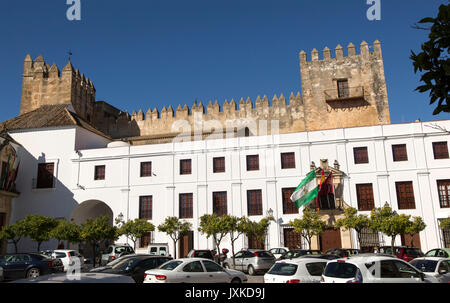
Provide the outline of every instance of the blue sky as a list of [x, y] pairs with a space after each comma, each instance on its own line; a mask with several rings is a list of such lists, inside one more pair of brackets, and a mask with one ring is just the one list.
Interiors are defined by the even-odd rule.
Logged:
[[419, 75], [415, 75], [409, 58], [411, 50], [418, 51], [427, 37], [425, 32], [410, 27], [424, 17], [436, 15], [438, 6], [447, 1], [429, 0], [381, 0], [381, 21], [370, 21], [366, 18], [367, 0], [277, 0], [208, 0], [177, 1], [173, 0], [150, 1], [136, 0], [109, 1], [105, 0], [82, 0], [82, 21], [68, 21], [66, 0], [15, 0], [0, 2], [0, 121], [17, 116], [20, 108], [21, 80], [24, 56], [28, 53], [34, 58], [42, 54], [48, 64], [56, 62], [61, 70], [66, 62], [68, 49], [73, 52], [72, 63], [93, 81], [97, 91], [97, 100], [104, 100], [121, 109], [131, 112], [156, 107], [160, 110], [165, 106], [192, 105], [195, 98], [204, 103], [217, 99], [221, 104], [226, 100], [250, 97], [254, 102], [258, 95], [270, 96], [301, 91], [298, 52], [303, 49], [309, 54], [314, 47], [321, 51], [326, 45], [333, 50], [338, 43], [345, 47], [351, 42], [358, 46], [364, 40], [372, 44], [377, 38], [382, 44], [392, 123], [410, 122], [419, 118], [423, 121], [450, 118], [449, 114], [431, 115], [435, 106], [429, 106], [428, 95], [413, 91], [419, 84]]

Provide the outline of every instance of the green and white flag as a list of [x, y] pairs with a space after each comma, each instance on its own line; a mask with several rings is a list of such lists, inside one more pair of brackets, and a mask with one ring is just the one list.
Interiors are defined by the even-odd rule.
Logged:
[[292, 202], [294, 202], [297, 208], [300, 208], [305, 205], [309, 203], [309, 202], [317, 197], [319, 189], [319, 187], [316, 183], [316, 176], [315, 171], [311, 171], [301, 182], [294, 191], [290, 198]]

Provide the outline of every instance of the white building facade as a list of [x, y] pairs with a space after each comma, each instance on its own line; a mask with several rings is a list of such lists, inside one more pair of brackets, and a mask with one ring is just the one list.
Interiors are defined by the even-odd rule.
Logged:
[[[371, 185], [374, 207], [381, 207], [387, 203], [399, 213], [422, 217], [428, 227], [420, 234], [420, 246], [423, 251], [448, 245], [439, 226], [439, 220], [450, 217], [449, 197], [439, 191], [438, 184], [448, 184], [450, 177], [450, 162], [447, 145], [449, 140], [450, 120], [382, 125], [263, 136], [229, 138], [209, 140], [130, 146], [122, 142], [113, 142], [80, 126], [18, 130], [8, 132], [23, 147], [19, 152], [22, 170], [16, 182], [20, 196], [13, 200], [12, 222], [23, 218], [30, 213], [71, 220], [81, 224], [87, 217], [107, 215], [113, 219], [122, 214], [125, 221], [142, 217], [142, 200], [147, 203], [145, 215], [156, 227], [171, 215], [192, 223], [191, 248], [214, 249], [213, 241], [198, 231], [200, 216], [213, 213], [213, 193], [222, 193], [222, 210], [231, 215], [248, 217], [254, 221], [259, 221], [272, 209], [276, 222], [271, 223], [265, 245], [267, 249], [287, 245], [285, 229], [290, 221], [302, 215], [286, 210], [286, 200], [283, 204], [283, 189], [294, 188], [312, 170], [312, 162], [318, 166], [325, 158], [331, 167], [335, 161], [343, 175], [341, 191], [344, 204], [359, 209], [361, 214], [371, 214], [361, 204], [361, 198], [357, 188], [359, 184]], [[54, 186], [44, 189], [35, 187], [39, 165], [44, 163], [53, 163]], [[399, 189], [402, 184], [411, 185], [413, 200], [406, 205], [399, 201]], [[173, 247], [171, 239], [156, 229], [151, 235], [151, 242], [168, 243], [172, 253]], [[356, 234], [349, 233], [342, 241], [340, 246], [358, 248]], [[282, 168], [281, 155], [287, 153], [294, 157], [295, 165], [291, 168]], [[367, 162], [355, 164], [355, 148], [367, 150]], [[224, 158], [225, 172], [214, 172], [214, 158]], [[247, 156], [256, 156], [259, 166], [258, 170], [248, 170]], [[256, 209], [249, 210], [249, 191], [257, 191]], [[180, 174], [181, 160], [190, 160], [190, 174]], [[404, 153], [400, 161], [394, 161], [393, 147], [401, 146]], [[21, 250], [27, 251], [35, 249], [35, 243], [25, 240], [20, 245]], [[249, 241], [244, 235], [236, 243], [236, 249], [249, 247]], [[179, 209], [182, 196], [191, 204], [188, 211]], [[142, 163], [150, 163], [150, 176], [142, 176]], [[436, 156], [437, 145], [442, 150], [447, 148], [447, 157]], [[220, 247], [231, 249], [230, 238], [226, 237]], [[55, 249], [55, 242], [43, 243], [42, 248]], [[387, 237], [381, 237], [381, 243], [390, 243]], [[124, 237], [118, 242], [128, 242]], [[396, 244], [402, 244], [399, 237]], [[320, 240], [314, 246], [319, 248]]]

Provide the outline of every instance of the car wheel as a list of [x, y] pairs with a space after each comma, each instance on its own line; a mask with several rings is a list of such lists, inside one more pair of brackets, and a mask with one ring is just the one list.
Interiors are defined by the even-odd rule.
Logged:
[[248, 271], [249, 275], [253, 276], [257, 273], [256, 272], [253, 266], [251, 264], [248, 268]]
[[232, 279], [231, 283], [235, 284], [239, 284], [242, 283], [241, 279], [237, 278], [233, 278], [235, 279]]
[[40, 276], [40, 270], [37, 268], [32, 268], [28, 270], [26, 276], [28, 278], [35, 278]]

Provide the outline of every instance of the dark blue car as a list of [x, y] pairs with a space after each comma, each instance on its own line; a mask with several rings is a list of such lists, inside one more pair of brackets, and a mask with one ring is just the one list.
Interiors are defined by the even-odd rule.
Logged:
[[30, 278], [61, 271], [62, 264], [60, 259], [51, 259], [44, 255], [31, 253], [20, 253], [18, 254], [8, 254], [0, 256], [0, 265], [3, 269], [4, 280], [13, 280], [25, 278]]

